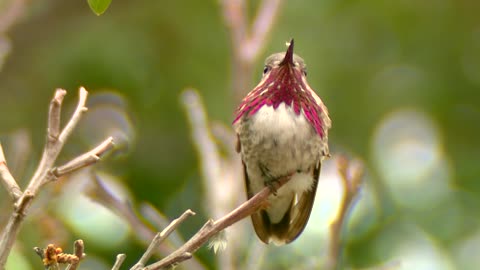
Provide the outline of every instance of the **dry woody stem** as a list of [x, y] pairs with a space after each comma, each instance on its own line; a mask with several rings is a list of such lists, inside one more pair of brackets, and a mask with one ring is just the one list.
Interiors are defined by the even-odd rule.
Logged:
[[130, 270], [137, 270], [142, 269], [158, 247], [175, 229], [189, 217], [195, 215], [195, 213], [189, 209], [183, 213], [180, 217], [174, 220], [161, 232], [156, 234], [146, 251], [141, 258], [138, 263], [133, 266]]
[[57, 178], [59, 177], [80, 169], [91, 165], [95, 163], [100, 160], [100, 156], [114, 147], [113, 137], [109, 137], [92, 150], [79, 156], [63, 165], [52, 169], [51, 173]]
[[117, 255], [115, 263], [112, 268], [111, 270], [119, 270], [124, 261], [126, 257], [126, 255], [124, 254], [121, 254]]
[[[131, 228], [135, 228], [135, 237], [146, 245], [151, 242], [155, 235], [155, 233], [150, 226], [144, 223], [143, 219], [139, 217], [132, 207], [130, 203], [119, 199], [111, 193], [98, 176], [92, 174], [93, 187], [86, 193], [89, 197], [98, 203], [108, 208], [125, 220], [129, 224]], [[157, 256], [165, 256], [173, 252], [175, 250], [169, 245], [159, 245], [163, 242], [160, 242], [153, 251]], [[206, 268], [197, 260], [195, 259], [190, 261], [184, 266], [188, 269], [197, 270], [202, 270]], [[155, 210], [149, 208], [151, 212]], [[155, 218], [159, 218], [157, 215]]]
[[239, 101], [244, 94], [245, 89], [250, 89], [249, 85], [253, 69], [253, 65], [264, 47], [268, 36], [278, 16], [281, 5], [283, 0], [265, 0], [261, 2], [252, 22], [248, 21], [246, 1], [242, 0], [222, 0], [223, 17], [226, 24], [230, 31], [233, 56], [232, 61], [232, 73], [233, 92], [235, 96], [235, 100]]
[[22, 195], [22, 192], [20, 188], [14, 178], [10, 172], [6, 163], [6, 159], [5, 159], [1, 143], [0, 146], [0, 176], [2, 183], [7, 191], [14, 202]]
[[[59, 89], [56, 90], [53, 98], [50, 103], [46, 141], [42, 156], [39, 164], [25, 191], [22, 193], [13, 177], [8, 170], [3, 153], [0, 147], [0, 170], [2, 182], [9, 192], [10, 196], [14, 199], [14, 208], [6, 225], [0, 235], [0, 270], [5, 269], [6, 261], [20, 229], [27, 212], [31, 205], [33, 199], [39, 191], [42, 186], [58, 176], [75, 171], [81, 168], [95, 163], [101, 155], [113, 147], [113, 141], [110, 137], [91, 151], [78, 157], [58, 169], [54, 170], [54, 164], [66, 141], [80, 120], [83, 114], [87, 109], [85, 106], [88, 93], [82, 86], [79, 91], [79, 101], [73, 114], [62, 131], [60, 126], [61, 120], [61, 107], [67, 90]], [[68, 269], [76, 269], [76, 266], [71, 265]]]
[[219, 188], [224, 186], [219, 184], [223, 180], [221, 172], [221, 162], [218, 148], [211, 136], [206, 112], [198, 92], [192, 89], [186, 89], [182, 95], [182, 101], [188, 115], [188, 117], [192, 131], [193, 140], [194, 142], [201, 161], [204, 184], [206, 195], [206, 201], [207, 208], [215, 217], [218, 214], [223, 214], [220, 209], [218, 209], [221, 204], [218, 200]]
[[143, 268], [145, 270], [162, 269], [166, 269], [183, 261], [190, 258], [192, 253], [196, 251], [212, 237], [226, 228], [231, 225], [254, 213], [262, 207], [269, 195], [290, 180], [290, 176], [286, 176], [273, 183], [274, 187], [266, 187], [250, 199], [239, 206], [228, 214], [216, 221], [211, 220], [207, 221], [199, 231], [182, 246], [170, 255], [159, 261]]

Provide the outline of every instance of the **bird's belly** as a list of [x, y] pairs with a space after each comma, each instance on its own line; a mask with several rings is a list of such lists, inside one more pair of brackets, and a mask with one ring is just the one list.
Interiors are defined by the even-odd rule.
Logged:
[[268, 178], [277, 178], [297, 172], [306, 172], [319, 161], [324, 143], [307, 120], [302, 113], [298, 115], [294, 112], [292, 108], [282, 103], [276, 110], [271, 106], [264, 106], [252, 116], [241, 122], [237, 131], [239, 135], [241, 146], [242, 159], [246, 165], [249, 176], [251, 182], [260, 182], [252, 185], [257, 187], [251, 187], [256, 191], [263, 187], [264, 181], [268, 181]]

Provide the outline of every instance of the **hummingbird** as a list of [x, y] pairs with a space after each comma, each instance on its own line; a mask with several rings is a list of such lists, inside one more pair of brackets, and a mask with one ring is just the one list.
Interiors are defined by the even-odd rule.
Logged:
[[308, 221], [313, 205], [323, 159], [329, 156], [328, 141], [328, 133], [331, 123], [326, 106], [309, 85], [306, 78], [307, 72], [304, 60], [294, 53], [294, 39], [287, 43], [288, 48], [285, 53], [275, 53], [266, 59], [261, 81], [242, 101], [236, 110], [233, 124], [237, 137], [236, 149], [241, 155], [247, 196], [249, 199], [266, 186], [271, 186], [274, 181], [289, 175], [291, 179], [267, 198], [267, 207], [251, 215], [254, 230], [261, 241], [267, 244], [272, 243], [279, 245], [288, 244], [297, 238], [303, 231]]

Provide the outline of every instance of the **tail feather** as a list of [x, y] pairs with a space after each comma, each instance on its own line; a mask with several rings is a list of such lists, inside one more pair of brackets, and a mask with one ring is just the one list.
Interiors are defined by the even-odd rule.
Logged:
[[[266, 210], [260, 210], [251, 215], [253, 226], [257, 235], [261, 241], [267, 244], [271, 242], [278, 245], [288, 244], [297, 238], [303, 231], [308, 221], [312, 209], [317, 187], [321, 167], [321, 163], [319, 161], [313, 170], [313, 176], [314, 182], [312, 188], [302, 194], [296, 194], [292, 198], [290, 205], [282, 218], [279, 222], [273, 223], [270, 219]], [[249, 181], [245, 163], [244, 168], [245, 181], [247, 190], [247, 195], [249, 199], [254, 195], [249, 186]], [[295, 197], [299, 198], [297, 201]]]

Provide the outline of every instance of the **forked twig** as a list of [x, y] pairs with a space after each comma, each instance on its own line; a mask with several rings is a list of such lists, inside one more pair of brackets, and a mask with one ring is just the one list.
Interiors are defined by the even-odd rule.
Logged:
[[[27, 211], [30, 207], [33, 199], [39, 191], [40, 187], [52, 180], [52, 171], [55, 162], [66, 141], [80, 120], [82, 115], [87, 109], [85, 106], [88, 93], [82, 86], [79, 91], [79, 100], [75, 111], [63, 130], [60, 129], [61, 106], [67, 91], [61, 89], [57, 89], [50, 104], [48, 119], [46, 142], [40, 162], [26, 189], [21, 195], [16, 191], [11, 196], [14, 198], [19, 195], [15, 202], [14, 209], [5, 227], [0, 234], [0, 269], [4, 269], [9, 254], [17, 236]], [[86, 155], [82, 155], [70, 163], [65, 172], [71, 172], [87, 165], [94, 163], [97, 159], [92, 160], [91, 155], [91, 151]], [[113, 144], [112, 139], [109, 139], [95, 149], [97, 156], [110, 149]], [[8, 190], [17, 190], [15, 186], [12, 182], [13, 176], [11, 179], [2, 181]], [[6, 163], [2, 154], [3, 161], [0, 165], [0, 170], [2, 170], [2, 179], [4, 179], [6, 174]], [[11, 195], [13, 191], [9, 191]]]
[[156, 234], [146, 251], [140, 259], [137, 264], [136, 264], [129, 270], [137, 270], [142, 269], [158, 247], [177, 227], [189, 217], [195, 215], [195, 213], [189, 209], [183, 213], [180, 217], [174, 220], [161, 232]]
[[278, 189], [290, 180], [290, 176], [286, 176], [273, 183], [274, 187], [266, 187], [264, 188], [254, 196], [223, 217], [215, 221], [211, 220], [207, 221], [202, 228], [181, 247], [174, 252], [163, 259], [144, 268], [144, 270], [163, 269], [173, 266], [189, 258], [188, 254], [192, 254], [196, 251], [212, 237], [226, 228], [231, 225], [254, 213], [263, 206], [267, 198], [273, 191]]

